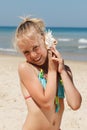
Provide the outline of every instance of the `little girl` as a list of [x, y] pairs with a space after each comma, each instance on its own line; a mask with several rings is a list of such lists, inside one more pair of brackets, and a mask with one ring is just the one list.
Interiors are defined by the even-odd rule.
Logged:
[[66, 99], [68, 104], [73, 110], [77, 110], [80, 107], [81, 103], [81, 96], [77, 89], [76, 88], [72, 80], [72, 74], [70, 69], [68, 66], [64, 65], [64, 60], [63, 60], [61, 55], [58, 51], [55, 46], [55, 41], [52, 36], [51, 34], [49, 38], [47, 32], [45, 32], [45, 28], [44, 23], [41, 19], [33, 18], [25, 18], [20, 24], [17, 29], [16, 31], [15, 38], [15, 43], [17, 47], [20, 51], [25, 57], [26, 60], [22, 63], [20, 63], [18, 67], [18, 71], [20, 79], [20, 82], [23, 94], [27, 105], [28, 111], [28, 113], [25, 121], [23, 126], [23, 130], [60, 130], [61, 120], [62, 120], [62, 116], [64, 109], [64, 93], [65, 91]]

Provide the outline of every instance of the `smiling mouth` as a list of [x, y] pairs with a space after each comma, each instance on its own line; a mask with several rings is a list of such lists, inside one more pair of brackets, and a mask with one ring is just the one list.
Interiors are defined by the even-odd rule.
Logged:
[[41, 57], [40, 57], [36, 59], [35, 58], [35, 62], [39, 62], [41, 59]]

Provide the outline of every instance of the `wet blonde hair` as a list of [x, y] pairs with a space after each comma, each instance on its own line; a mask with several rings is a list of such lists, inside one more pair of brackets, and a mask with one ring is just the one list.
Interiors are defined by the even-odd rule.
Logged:
[[29, 37], [33, 36], [34, 33], [37, 32], [37, 34], [44, 35], [45, 33], [45, 25], [42, 19], [34, 18], [25, 17], [21, 19], [23, 19], [23, 20], [19, 25], [16, 30], [15, 36], [15, 40], [14, 45], [17, 50], [18, 48], [18, 42], [21, 41], [23, 42], [25, 38], [29, 38]]

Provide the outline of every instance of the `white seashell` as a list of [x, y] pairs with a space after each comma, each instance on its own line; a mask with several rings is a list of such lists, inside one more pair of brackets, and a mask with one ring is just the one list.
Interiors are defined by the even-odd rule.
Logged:
[[53, 36], [52, 33], [53, 32], [49, 30], [46, 34], [45, 37], [45, 43], [47, 47], [48, 50], [52, 45], [57, 43], [57, 42]]

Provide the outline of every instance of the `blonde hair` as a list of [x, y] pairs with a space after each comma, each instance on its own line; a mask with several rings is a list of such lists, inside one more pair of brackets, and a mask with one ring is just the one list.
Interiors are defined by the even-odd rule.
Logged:
[[16, 30], [15, 36], [15, 40], [14, 45], [16, 48], [17, 50], [18, 48], [18, 41], [19, 41], [28, 36], [29, 37], [33, 35], [35, 31], [39, 34], [42, 35], [44, 35], [45, 29], [45, 25], [42, 19], [35, 18], [23, 17], [22, 16], [23, 21], [19, 24]]

